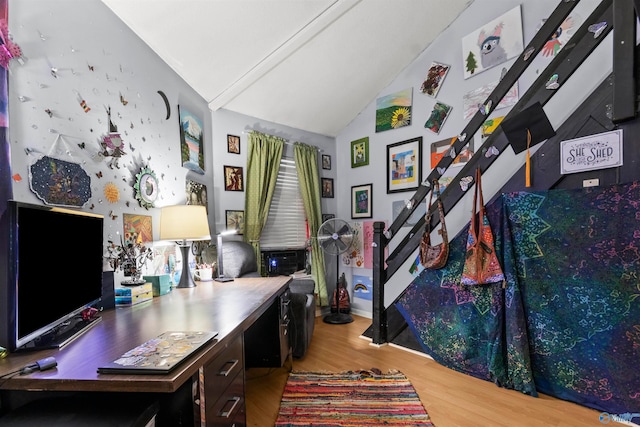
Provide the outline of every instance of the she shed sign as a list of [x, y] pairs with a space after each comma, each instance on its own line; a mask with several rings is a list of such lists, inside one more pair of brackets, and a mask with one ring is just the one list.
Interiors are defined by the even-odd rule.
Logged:
[[561, 155], [561, 174], [567, 174], [593, 170], [617, 167], [623, 165], [623, 144], [622, 129], [610, 132], [602, 133], [585, 137], [562, 141], [560, 145]]

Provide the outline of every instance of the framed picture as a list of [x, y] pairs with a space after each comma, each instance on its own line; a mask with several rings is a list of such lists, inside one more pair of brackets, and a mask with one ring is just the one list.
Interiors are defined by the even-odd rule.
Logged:
[[334, 196], [334, 192], [333, 179], [329, 178], [321, 178], [322, 190], [322, 198], [333, 198]]
[[230, 166], [224, 165], [224, 173], [225, 191], [243, 191], [243, 167], [234, 166]]
[[368, 165], [369, 163], [369, 138], [365, 137], [351, 142], [351, 168]]
[[330, 170], [331, 168], [331, 157], [332, 156], [323, 154], [322, 157], [322, 169], [326, 170]]
[[153, 241], [152, 222], [152, 217], [147, 215], [132, 214], [124, 213], [123, 216], [123, 236], [125, 245], [140, 243], [147, 243]]
[[240, 137], [235, 135], [232, 135], [228, 134], [227, 137], [227, 147], [228, 153], [239, 154], [240, 154]]
[[204, 153], [200, 150], [204, 145], [204, 138], [203, 123], [201, 119], [193, 114], [183, 107], [179, 106], [179, 130], [181, 146], [181, 154], [182, 166], [199, 174], [204, 175]]
[[387, 146], [387, 193], [410, 191], [417, 189], [421, 183], [422, 157], [421, 149], [422, 147], [422, 137], [415, 138], [392, 144]]
[[353, 186], [351, 188], [351, 203], [352, 207], [351, 216], [352, 219], [365, 218], [372, 218], [372, 184], [363, 184], [365, 185]]
[[226, 230], [235, 230], [237, 234], [242, 235], [244, 232], [244, 210], [225, 210]]
[[322, 214], [322, 221], [323, 223], [328, 220], [331, 219], [335, 218], [335, 214]]
[[187, 205], [200, 205], [204, 206], [208, 209], [207, 186], [201, 183], [196, 182], [191, 180], [186, 180], [186, 187]]

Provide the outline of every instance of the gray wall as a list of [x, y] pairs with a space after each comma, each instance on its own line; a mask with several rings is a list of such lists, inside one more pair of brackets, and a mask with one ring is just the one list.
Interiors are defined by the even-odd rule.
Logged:
[[[559, 4], [558, 0], [544, 0], [524, 2], [513, 0], [476, 0], [426, 50], [382, 91], [372, 97], [372, 101], [348, 127], [344, 129], [336, 139], [340, 175], [336, 196], [340, 201], [337, 216], [348, 219], [351, 215], [350, 207], [351, 185], [373, 183], [373, 220], [392, 223], [392, 202], [408, 200], [414, 192], [386, 194], [386, 145], [422, 136], [423, 140], [422, 152], [423, 180], [430, 172], [430, 143], [457, 136], [468, 123], [463, 118], [463, 94], [487, 84], [499, 80], [502, 68], [512, 66], [514, 58], [501, 65], [486, 70], [467, 79], [463, 79], [462, 38], [520, 4], [525, 47], [543, 22]], [[611, 72], [611, 35], [586, 63], [544, 108], [556, 128], [588, 96], [589, 92]], [[413, 91], [412, 124], [406, 127], [375, 133], [375, 99], [411, 87]], [[510, 149], [502, 154], [483, 179], [485, 200], [489, 199], [524, 162], [524, 153], [516, 156]], [[433, 60], [452, 66], [436, 98], [423, 94], [419, 89]], [[408, 270], [415, 257], [411, 257], [389, 282], [385, 289], [385, 306], [389, 306], [413, 278]], [[450, 238], [454, 237], [470, 218], [472, 198], [467, 196], [447, 215], [447, 226]], [[436, 100], [454, 107], [438, 135], [423, 127]], [[370, 165], [352, 169], [350, 162], [350, 143], [354, 140], [369, 136]], [[537, 77], [539, 72], [549, 64], [552, 58], [539, 55], [518, 82], [519, 92], [521, 96]], [[577, 28], [598, 4], [598, 0], [585, 0], [580, 2], [571, 14]], [[355, 313], [371, 316], [371, 301], [356, 298], [351, 301]], [[352, 284], [351, 275], [372, 275], [370, 270], [340, 266], [346, 275], [348, 284]], [[391, 242], [390, 249], [395, 248], [411, 227], [404, 227]], [[509, 108], [495, 110], [491, 117], [506, 116]], [[438, 242], [438, 236], [432, 234], [432, 242]], [[479, 143], [479, 133], [473, 137]]]

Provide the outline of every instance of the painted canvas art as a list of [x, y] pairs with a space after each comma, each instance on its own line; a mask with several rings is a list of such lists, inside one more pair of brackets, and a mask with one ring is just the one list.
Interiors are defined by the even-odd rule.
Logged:
[[451, 111], [452, 107], [448, 105], [441, 102], [436, 102], [433, 108], [427, 121], [425, 122], [424, 127], [428, 129], [437, 134], [439, 134], [446, 119]]
[[123, 213], [123, 233], [125, 245], [131, 244], [153, 242], [152, 221], [152, 216], [146, 215], [131, 214]]
[[411, 125], [412, 111], [412, 87], [389, 95], [381, 97], [376, 100], [376, 132], [380, 132], [407, 126]]
[[521, 54], [523, 47], [523, 36], [521, 12], [520, 4], [514, 8], [462, 38], [462, 50], [463, 72], [464, 79], [501, 64]]
[[203, 125], [202, 120], [184, 108], [180, 106], [179, 111], [181, 151], [182, 166], [186, 168], [202, 175], [205, 173], [204, 166], [204, 156], [203, 152], [204, 138]]
[[432, 63], [422, 84], [420, 90], [423, 93], [432, 97], [436, 97], [445, 78], [449, 70], [450, 66], [437, 62], [432, 62]]
[[[472, 90], [463, 95], [463, 116], [464, 120], [467, 120], [474, 116], [478, 110], [480, 105], [484, 103], [491, 94], [500, 81], [496, 81]], [[495, 110], [509, 107], [515, 105], [519, 99], [518, 83], [516, 82], [512, 87], [505, 95], [495, 108]]]

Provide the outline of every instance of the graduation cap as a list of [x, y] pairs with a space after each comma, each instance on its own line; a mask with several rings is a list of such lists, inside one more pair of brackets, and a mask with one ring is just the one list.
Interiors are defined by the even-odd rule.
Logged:
[[531, 183], [530, 176], [530, 157], [529, 148], [555, 135], [555, 132], [544, 111], [541, 104], [538, 102], [528, 107], [510, 119], [503, 121], [500, 125], [515, 154], [518, 154], [526, 150], [526, 187], [530, 187]]
[[538, 102], [528, 107], [510, 119], [502, 121], [500, 125], [515, 154], [518, 154], [551, 137], [556, 134], [543, 109], [541, 104]]

